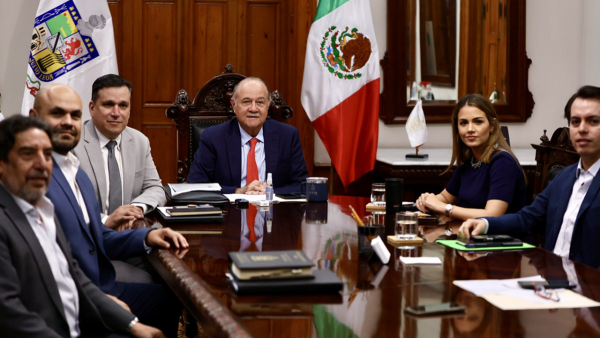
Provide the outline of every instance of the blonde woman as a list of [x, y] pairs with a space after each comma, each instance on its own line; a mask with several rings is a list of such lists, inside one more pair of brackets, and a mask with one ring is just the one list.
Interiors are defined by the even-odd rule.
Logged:
[[506, 213], [515, 213], [526, 205], [526, 183], [524, 172], [503, 136], [501, 130], [494, 107], [486, 98], [478, 94], [470, 94], [463, 97], [457, 104], [452, 115], [453, 149], [451, 162], [445, 172], [449, 171], [456, 165], [454, 174], [447, 186], [440, 194], [426, 193], [422, 194], [416, 202], [418, 209], [423, 212], [441, 214], [455, 219], [462, 220], [487, 216], [500, 216]]

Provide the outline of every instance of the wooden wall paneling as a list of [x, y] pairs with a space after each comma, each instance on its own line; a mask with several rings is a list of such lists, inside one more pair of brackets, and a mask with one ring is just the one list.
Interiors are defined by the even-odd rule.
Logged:
[[176, 140], [177, 132], [175, 125], [159, 124], [147, 124], [145, 123], [141, 131], [149, 138], [151, 148], [152, 156], [163, 185], [176, 182], [176, 165], [177, 160], [176, 145]]
[[267, 2], [263, 1], [259, 2], [252, 2], [248, 1], [246, 9], [246, 34], [245, 38], [246, 42], [245, 54], [247, 75], [255, 76], [260, 78], [272, 89], [279, 89], [279, 76], [280, 62], [284, 61], [280, 56], [281, 43], [279, 37], [280, 33], [281, 11], [281, 6], [279, 1]]
[[294, 115], [287, 122], [296, 127], [299, 131], [300, 139], [303, 147], [304, 157], [310, 177], [315, 174], [314, 159], [314, 129], [311, 122], [303, 108], [300, 101], [308, 34], [316, 13], [317, 1], [313, 0], [307, 1], [299, 0], [290, 2], [288, 11], [283, 21], [291, 23], [286, 31], [282, 34], [282, 38], [290, 43], [287, 44], [288, 51], [287, 53], [288, 67], [282, 69], [282, 73], [285, 78], [282, 84], [282, 88], [287, 88], [284, 97], [289, 106], [294, 109]]
[[107, 2], [111, 13], [113, 30], [114, 32], [115, 46], [117, 57], [117, 61], [119, 68], [119, 72], [121, 72], [124, 54], [124, 19], [123, 10], [124, 5], [124, 1], [120, 0], [111, 0]]
[[204, 84], [216, 75], [223, 71], [223, 67], [235, 57], [235, 34], [236, 30], [235, 21], [235, 6], [228, 0], [191, 0], [186, 3], [185, 8], [183, 27], [183, 49], [185, 58], [184, 86], [189, 95], [193, 97]]
[[[132, 65], [134, 60], [133, 29], [135, 23], [135, 19], [133, 15], [134, 0], [109, 0], [108, 2], [109, 8], [111, 12], [117, 58], [118, 68], [119, 75], [133, 83], [134, 73]], [[132, 126], [132, 122], [130, 119], [129, 126]]]
[[132, 103], [132, 116], [130, 120], [130, 126], [141, 131], [148, 136], [152, 150], [152, 155], [160, 176], [164, 183], [175, 182], [176, 178], [176, 142], [174, 128], [174, 122], [165, 117], [165, 109], [172, 104], [176, 92], [183, 87], [182, 80], [182, 34], [183, 0], [132, 0], [134, 4], [133, 48], [134, 52], [132, 61], [133, 75], [132, 83], [134, 88]]
[[140, 51], [142, 55], [142, 70], [143, 80], [141, 84], [142, 92], [142, 103], [144, 108], [161, 106], [165, 108], [173, 104], [174, 93], [178, 92], [181, 84], [180, 67], [181, 56], [180, 51], [180, 34], [178, 25], [181, 21], [178, 12], [181, 1], [152, 1], [144, 0], [143, 18], [142, 47]]

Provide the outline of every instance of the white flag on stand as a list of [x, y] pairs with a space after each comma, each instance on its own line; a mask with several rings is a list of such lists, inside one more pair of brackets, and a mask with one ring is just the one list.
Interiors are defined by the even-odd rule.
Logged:
[[416, 148], [421, 146], [427, 141], [428, 135], [424, 114], [422, 107], [422, 101], [418, 99], [418, 101], [408, 118], [406, 124], [406, 128], [410, 143], [412, 148]]
[[68, 85], [78, 92], [83, 102], [83, 120], [89, 119], [88, 104], [91, 99], [92, 84], [98, 77], [108, 74], [118, 74], [112, 19], [108, 5], [106, 0], [40, 0], [33, 27], [33, 32], [27, 70], [26, 83], [21, 113], [27, 116], [38, 91], [51, 83], [62, 83]]

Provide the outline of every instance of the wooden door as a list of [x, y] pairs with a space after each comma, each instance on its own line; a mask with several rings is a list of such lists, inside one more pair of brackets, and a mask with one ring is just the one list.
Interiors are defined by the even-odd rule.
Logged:
[[109, 0], [115, 35], [115, 40], [120, 74], [133, 84], [132, 110], [129, 126], [143, 132], [150, 140], [153, 158], [163, 183], [176, 182], [176, 131], [174, 123], [165, 116], [165, 109], [172, 104], [178, 91], [184, 88], [192, 99], [205, 82], [221, 72], [227, 63], [231, 63], [236, 73], [263, 78], [270, 90], [279, 89], [288, 105], [294, 109], [294, 117], [287, 122], [299, 129], [307, 166], [312, 174], [313, 164], [314, 132], [311, 124], [300, 104], [300, 95], [307, 35], [316, 11], [316, 1], [292, 0]]
[[506, 20], [507, 8], [504, 0], [489, 0], [484, 2], [483, 21], [483, 27], [482, 72], [483, 79], [482, 84], [482, 94], [487, 97], [493, 92], [495, 84], [498, 91], [500, 101], [502, 98], [502, 93], [506, 91], [506, 67], [507, 57], [506, 31], [507, 33]]

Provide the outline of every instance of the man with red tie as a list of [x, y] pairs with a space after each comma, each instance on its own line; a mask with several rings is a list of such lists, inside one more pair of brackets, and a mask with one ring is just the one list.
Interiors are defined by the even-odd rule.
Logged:
[[264, 82], [258, 78], [249, 77], [236, 84], [231, 101], [236, 117], [230, 121], [207, 129], [202, 133], [199, 147], [195, 155], [188, 177], [188, 182], [193, 183], [217, 182], [221, 185], [223, 193], [253, 194], [264, 194], [266, 189], [266, 180], [268, 172], [272, 174], [275, 194], [300, 192], [300, 185], [308, 175], [297, 128], [267, 118], [270, 102], [270, 94]]

